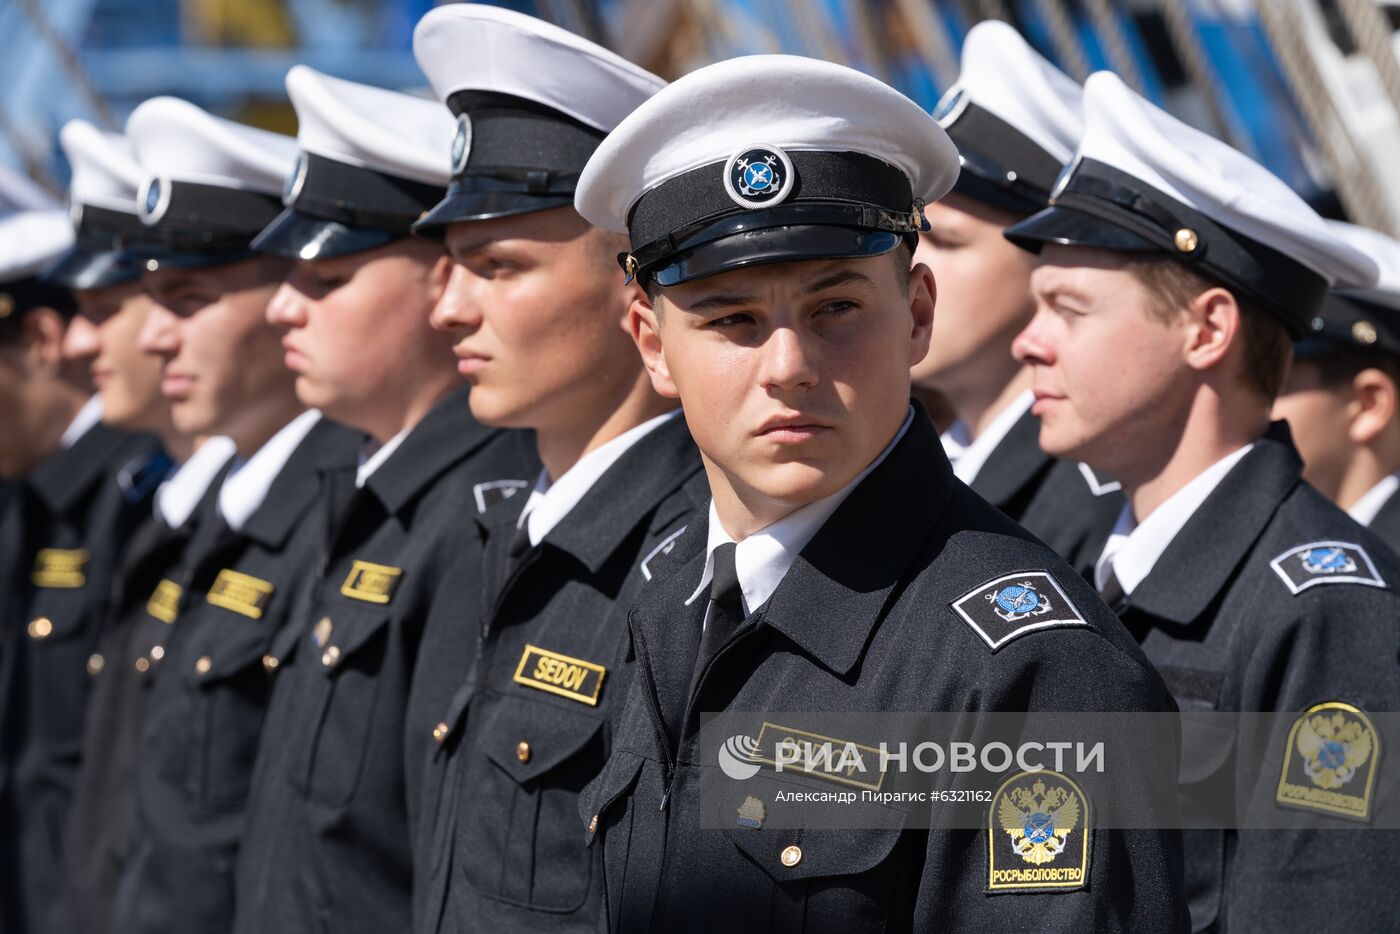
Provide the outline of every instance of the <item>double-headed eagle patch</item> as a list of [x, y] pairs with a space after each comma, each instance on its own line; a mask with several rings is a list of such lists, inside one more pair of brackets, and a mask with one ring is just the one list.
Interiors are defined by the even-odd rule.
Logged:
[[1075, 783], [1055, 771], [1023, 772], [1004, 783], [995, 794], [988, 815], [988, 891], [1028, 891], [1078, 889], [1087, 882], [1090, 835], [1089, 808], [1087, 798]]
[[1372, 793], [1380, 754], [1380, 742], [1373, 725], [1365, 713], [1353, 705], [1334, 701], [1312, 706], [1295, 721], [1287, 739], [1276, 797], [1278, 804], [1364, 821], [1369, 818]]

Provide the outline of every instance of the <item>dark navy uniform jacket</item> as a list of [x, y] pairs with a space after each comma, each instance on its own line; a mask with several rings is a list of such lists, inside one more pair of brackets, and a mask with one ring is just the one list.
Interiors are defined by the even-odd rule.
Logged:
[[172, 528], [159, 516], [151, 516], [132, 536], [117, 586], [106, 633], [87, 665], [92, 682], [84, 740], [83, 763], [70, 816], [58, 897], [54, 901], [48, 930], [56, 934], [79, 934], [105, 931], [127, 848], [126, 835], [130, 821], [138, 737], [150, 685], [180, 608], [186, 601], [200, 534], [217, 522], [218, 491], [230, 465], [226, 464], [216, 475], [189, 519], [180, 528]]
[[[704, 599], [685, 605], [705, 569], [706, 517], [692, 523], [671, 557], [682, 564], [639, 597], [629, 627], [636, 658], [634, 685], [614, 725], [614, 750], [602, 773], [581, 794], [578, 828], [589, 845], [602, 851], [606, 930], [615, 931], [838, 931], [945, 930], [1170, 931], [1184, 923], [1178, 833], [1096, 830], [1081, 885], [1066, 891], [989, 891], [988, 834], [978, 830], [702, 828], [696, 785], [716, 761], [695, 747], [699, 711], [1174, 711], [1166, 689], [1125, 630], [1069, 567], [954, 478], [931, 426], [916, 417], [905, 436], [816, 533], [772, 595], [719, 650], [690, 692], [693, 651], [705, 613]], [[1054, 580], [1081, 617], [1071, 626], [1032, 629], [1017, 622], [997, 649], [949, 604], [994, 592], [987, 586], [1010, 576]]]
[[1371, 532], [1387, 544], [1394, 551], [1400, 554], [1400, 495], [1392, 495], [1382, 506], [1368, 526]]
[[1039, 446], [1040, 419], [1027, 410], [995, 448], [970, 484], [971, 489], [1038, 537], [1087, 578], [1121, 510], [1124, 501], [1118, 484], [1084, 476], [1084, 469], [1076, 462], [1056, 459], [1045, 453]]
[[355, 491], [353, 469], [341, 481], [350, 491], [336, 531], [297, 623], [276, 646], [277, 682], [255, 779], [248, 824], [238, 868], [236, 931], [257, 934], [269, 931], [387, 932], [407, 930], [411, 915], [411, 843], [405, 782], [406, 708], [425, 622], [475, 514], [525, 488], [538, 469], [532, 434], [491, 429], [472, 419], [466, 389], [447, 396], [410, 432], [398, 449]]
[[[1171, 688], [1183, 711], [1286, 711], [1303, 729], [1328, 729], [1312, 717], [1341, 715], [1343, 728], [1363, 731], [1367, 713], [1400, 711], [1400, 561], [1383, 544], [1301, 479], [1301, 462], [1281, 421], [1236, 464], [1180, 531], [1121, 609], [1122, 617]], [[1268, 808], [1295, 810], [1330, 828], [1325, 830], [1192, 831], [1186, 835], [1187, 881], [1193, 925], [1198, 931], [1372, 931], [1392, 928], [1400, 911], [1400, 857], [1390, 832], [1363, 830], [1380, 808], [1394, 814], [1400, 804], [1366, 793], [1368, 761], [1350, 778], [1327, 779], [1302, 751], [1298, 735], [1238, 749], [1232, 732], [1207, 731], [1188, 717], [1182, 737], [1182, 791], [1184, 803], [1208, 805], [1224, 786]], [[1368, 799], [1369, 815], [1339, 813], [1315, 802]], [[1379, 773], [1396, 766], [1379, 760]]]
[[[3, 779], [5, 864], [5, 887], [18, 883], [19, 890], [2, 897], [8, 917], [5, 928], [38, 930], [56, 893], [64, 830], [81, 763], [84, 718], [90, 686], [87, 665], [100, 640], [122, 554], [131, 534], [150, 513], [152, 496], [171, 464], [152, 437], [119, 432], [99, 424], [39, 465], [16, 489], [23, 541], [5, 637], [3, 688], [4, 748], [9, 767]], [[11, 911], [22, 909], [25, 927]]]
[[322, 418], [301, 440], [270, 486], [264, 500], [237, 533], [219, 518], [201, 543], [188, 579], [188, 593], [157, 664], [140, 730], [135, 768], [135, 803], [125, 861], [111, 915], [111, 934], [228, 931], [233, 911], [233, 865], [245, 817], [248, 786], [272, 682], [263, 662], [276, 634], [288, 621], [318, 556], [324, 531], [322, 471], [327, 464], [353, 464], [364, 435]]
[[[437, 737], [427, 768], [415, 856], [419, 931], [592, 931], [602, 909], [599, 855], [581, 846], [576, 817], [578, 792], [598, 773], [611, 748], [608, 718], [619, 710], [629, 684], [627, 613], [636, 595], [664, 562], [664, 553], [710, 496], [701, 461], [683, 417], [677, 415], [640, 439], [618, 459], [538, 546], [513, 563], [508, 553], [521, 508], [510, 508], [482, 529], [484, 559], [479, 560], [476, 591], [432, 622], [416, 690], [441, 694], [440, 682], [457, 696], [430, 715], [425, 709], [411, 728]], [[434, 665], [437, 628], [480, 637], [480, 654], [470, 676]]]

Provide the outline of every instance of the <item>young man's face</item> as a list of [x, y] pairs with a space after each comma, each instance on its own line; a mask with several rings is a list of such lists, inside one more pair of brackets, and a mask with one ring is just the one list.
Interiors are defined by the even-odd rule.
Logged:
[[163, 269], [143, 275], [143, 283], [156, 302], [139, 337], [141, 348], [162, 358], [161, 392], [171, 403], [175, 427], [186, 435], [224, 434], [239, 442], [265, 410], [270, 401], [278, 405], [292, 393], [293, 376], [282, 363], [281, 333], [265, 321], [266, 306], [279, 285], [287, 264], [282, 260], [260, 257], [203, 269]]
[[953, 194], [925, 210], [932, 230], [922, 236], [914, 260], [928, 264], [938, 284], [939, 301], [928, 355], [912, 369], [915, 384], [956, 394], [996, 392], [1020, 369], [1010, 352], [1011, 341], [1029, 321], [1035, 309], [1029, 286], [1035, 257], [1004, 239], [1003, 229], [1018, 218]]
[[441, 297], [432, 315], [433, 325], [452, 334], [459, 371], [472, 383], [470, 402], [474, 415], [487, 424], [544, 430], [576, 430], [580, 422], [592, 423], [600, 412], [613, 412], [636, 383], [641, 366], [625, 328], [627, 309], [639, 289], [626, 285], [615, 259], [621, 238], [591, 227], [569, 208], [450, 225], [444, 242], [451, 261]]
[[27, 348], [23, 342], [17, 339], [0, 344], [0, 477], [13, 477], [27, 469], [34, 460], [29, 442], [34, 426], [29, 424], [35, 408], [27, 404], [29, 383], [33, 378], [34, 371]]
[[1079, 460], [1128, 478], [1136, 457], [1155, 448], [1184, 419], [1195, 381], [1183, 358], [1185, 315], [1166, 321], [1153, 314], [1153, 296], [1116, 253], [1047, 244], [1031, 279], [1037, 310], [1031, 322], [1012, 344], [1016, 358], [1033, 367], [1036, 401], [1032, 410], [1041, 420], [1040, 445], [1048, 454]]
[[869, 258], [797, 262], [735, 270], [665, 289], [654, 305], [641, 300], [633, 306], [633, 328], [658, 393], [681, 399], [691, 432], [707, 462], [713, 488], [721, 481], [752, 509], [795, 509], [838, 491], [874, 460], [901, 425], [909, 409], [909, 368], [927, 352], [933, 316], [933, 279], [925, 266], [915, 268], [906, 293], [890, 255]]
[[328, 417], [376, 435], [394, 433], [425, 380], [450, 381], [454, 364], [449, 341], [430, 327], [429, 316], [438, 295], [433, 266], [443, 260], [441, 248], [435, 243], [404, 238], [379, 247], [343, 256], [297, 262], [267, 307], [267, 321], [283, 332], [284, 365], [295, 374], [297, 396], [303, 405], [320, 409]]
[[1356, 400], [1350, 382], [1331, 382], [1325, 379], [1323, 367], [1310, 359], [1294, 359], [1281, 393], [1273, 408], [1272, 418], [1286, 420], [1305, 466], [1304, 477], [1331, 497], [1336, 494], [1357, 447], [1350, 435]]
[[158, 432], [168, 427], [169, 403], [160, 393], [162, 360], [138, 347], [138, 337], [153, 304], [139, 281], [132, 283], [75, 291], [78, 309], [65, 334], [63, 352], [67, 359], [86, 362], [90, 367], [94, 386], [102, 394], [103, 422], [124, 430]]
[[62, 349], [67, 322], [51, 308], [33, 308], [23, 313], [17, 329], [0, 341], [0, 477], [13, 477], [27, 472], [52, 453], [56, 432], [67, 426], [54, 424], [53, 401], [58, 395], [89, 392], [86, 369], [63, 357]]

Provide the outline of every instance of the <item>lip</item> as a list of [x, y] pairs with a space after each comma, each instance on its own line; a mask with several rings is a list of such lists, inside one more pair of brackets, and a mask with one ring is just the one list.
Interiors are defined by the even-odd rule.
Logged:
[[283, 338], [282, 343], [284, 350], [284, 365], [287, 369], [298, 372], [305, 368], [308, 358], [290, 339]]
[[1038, 416], [1056, 403], [1064, 401], [1065, 397], [1039, 389], [1033, 389], [1034, 401], [1031, 408], [1032, 414]]
[[185, 374], [167, 372], [162, 378], [160, 387], [162, 395], [169, 399], [177, 401], [187, 398], [192, 390], [195, 377]]
[[100, 390], [110, 381], [112, 374], [112, 370], [105, 368], [94, 368], [90, 371], [94, 387]]
[[454, 347], [453, 352], [457, 358], [457, 371], [464, 376], [470, 376], [481, 372], [493, 360], [490, 356], [476, 352], [466, 348]]
[[788, 444], [805, 442], [831, 430], [830, 426], [810, 416], [799, 413], [773, 416], [763, 422], [754, 435], [770, 441]]

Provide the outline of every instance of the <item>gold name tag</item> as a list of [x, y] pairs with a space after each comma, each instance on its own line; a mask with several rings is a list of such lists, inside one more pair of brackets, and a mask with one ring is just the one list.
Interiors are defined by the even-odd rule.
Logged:
[[179, 602], [183, 592], [182, 587], [178, 584], [168, 579], [163, 579], [158, 584], [148, 601], [146, 608], [149, 615], [168, 624], [174, 622], [178, 612]]
[[380, 604], [389, 603], [403, 573], [401, 568], [390, 567], [359, 560], [355, 560], [351, 570], [340, 590], [342, 595], [358, 600]]
[[601, 665], [549, 651], [530, 645], [526, 645], [513, 679], [517, 683], [540, 690], [552, 693], [593, 706], [597, 705], [606, 669]]
[[90, 554], [84, 549], [66, 549], [44, 548], [37, 551], [32, 577], [34, 585], [44, 588], [60, 588], [69, 589], [83, 587], [86, 582], [85, 569]]
[[269, 603], [274, 587], [272, 583], [225, 568], [219, 574], [206, 596], [209, 603], [254, 619], [260, 619]]

